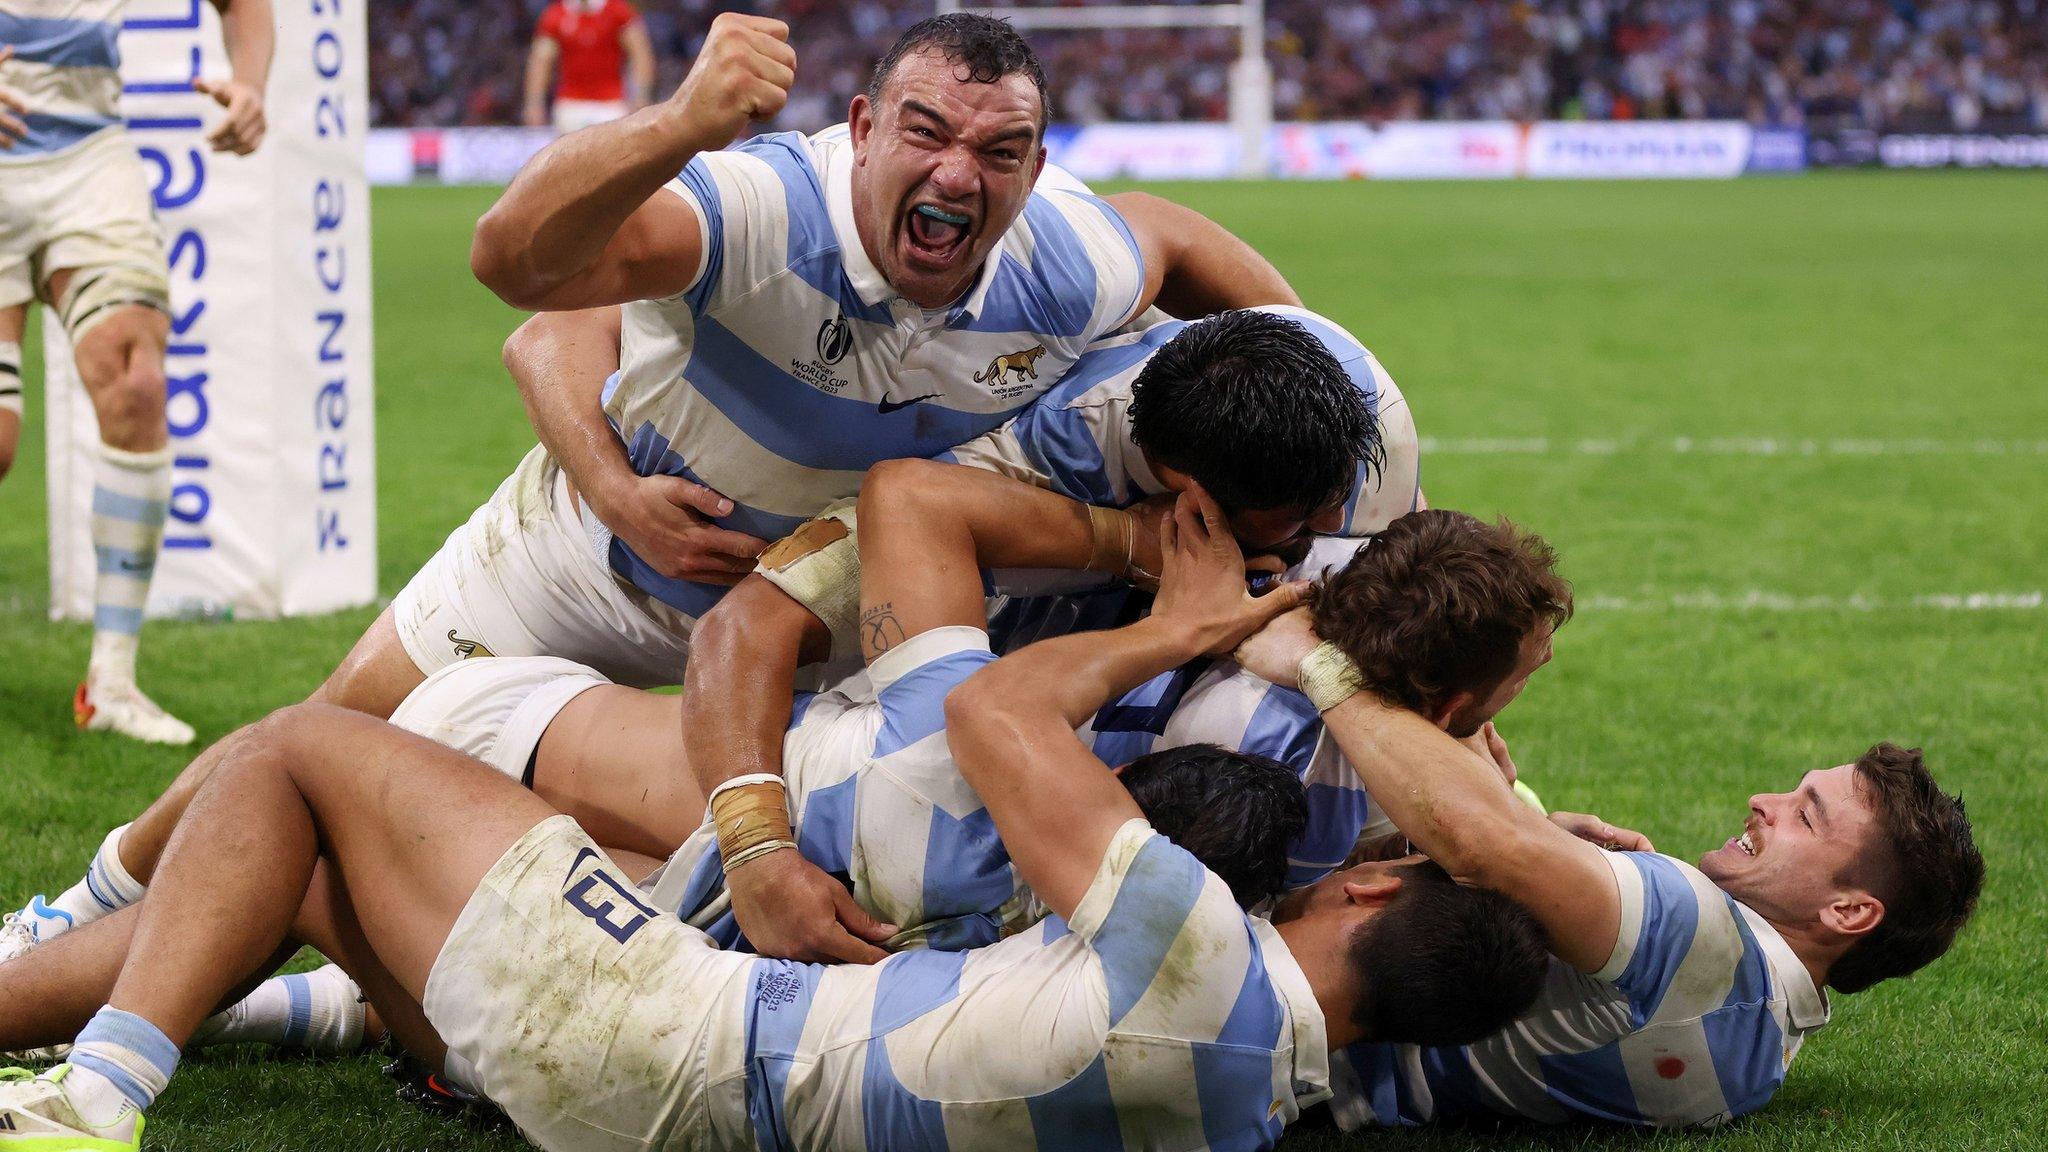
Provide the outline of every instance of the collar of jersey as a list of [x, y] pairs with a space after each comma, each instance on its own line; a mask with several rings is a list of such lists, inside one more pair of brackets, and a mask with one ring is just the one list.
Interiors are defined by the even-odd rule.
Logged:
[[1831, 1014], [1831, 1005], [1824, 991], [1816, 987], [1806, 966], [1783, 938], [1763, 917], [1744, 905], [1736, 904], [1765, 954], [1773, 982], [1782, 990], [1787, 1002], [1789, 1019], [1797, 1032], [1804, 1033], [1828, 1024]]
[[1325, 1017], [1310, 983], [1277, 930], [1263, 917], [1248, 916], [1269, 978], [1285, 1002], [1292, 1031], [1293, 1061], [1292, 1082], [1298, 1108], [1305, 1109], [1332, 1097], [1331, 1076]]
[[[813, 138], [813, 152], [823, 169], [828, 215], [839, 246], [842, 265], [849, 280], [862, 302], [875, 307], [896, 298], [898, 294], [871, 260], [858, 233], [854, 215], [851, 188], [853, 161], [850, 137], [842, 133], [836, 139], [824, 139], [831, 128]], [[948, 311], [971, 319], [979, 316], [1007, 246], [1008, 236], [988, 255], [970, 291]]]

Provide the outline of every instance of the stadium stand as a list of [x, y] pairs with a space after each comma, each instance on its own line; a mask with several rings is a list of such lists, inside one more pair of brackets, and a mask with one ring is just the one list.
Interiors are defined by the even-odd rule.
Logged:
[[[1389, 119], [1743, 119], [1762, 125], [1921, 131], [2048, 131], [2048, 0], [1269, 0], [1277, 118], [1284, 120]], [[384, 127], [516, 124], [521, 63], [543, 0], [372, 0], [374, 121]], [[1054, 86], [1057, 117], [1071, 122], [1221, 120], [1227, 105], [1226, 69], [1235, 52], [1233, 33], [1132, 31], [1035, 34]], [[746, 7], [790, 22], [802, 64], [796, 92], [775, 127], [813, 129], [837, 121], [876, 57], [903, 28], [934, 10], [930, 0], [766, 0]], [[738, 5], [729, 0], [651, 0], [641, 6], [663, 63], [657, 91], [673, 91], [715, 11]]]

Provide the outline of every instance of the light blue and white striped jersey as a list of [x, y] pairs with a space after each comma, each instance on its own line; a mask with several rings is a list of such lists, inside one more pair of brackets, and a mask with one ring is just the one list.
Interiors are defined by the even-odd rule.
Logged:
[[965, 953], [917, 949], [872, 965], [825, 966], [764, 959], [757, 963], [745, 1014], [748, 1112], [760, 1148], [870, 1152], [958, 1149], [1245, 1149], [1269, 1147], [1302, 1108], [1328, 1097], [1324, 1018], [1304, 975], [1272, 926], [1239, 910], [1224, 882], [1136, 818], [1119, 829], [1070, 922], [1052, 916], [1025, 933]]
[[[735, 510], [718, 523], [766, 539], [780, 539], [830, 503], [855, 494], [868, 467], [884, 459], [932, 456], [998, 427], [1054, 384], [1092, 341], [1128, 322], [1140, 302], [1145, 272], [1135, 239], [1118, 212], [1091, 195], [1055, 188], [1034, 193], [965, 296], [949, 308], [926, 310], [898, 297], [868, 257], [855, 229], [851, 187], [852, 148], [843, 125], [812, 136], [784, 132], [756, 137], [734, 149], [700, 155], [667, 187], [694, 208], [705, 230], [703, 263], [689, 288], [676, 296], [624, 306], [620, 372], [606, 388], [605, 407], [640, 475], [683, 475], [731, 498]], [[621, 541], [611, 541], [608, 562], [627, 581], [694, 618], [709, 609], [725, 588], [663, 578]]]
[[[800, 697], [784, 745], [784, 771], [800, 852], [813, 863], [848, 882], [857, 901], [881, 919], [904, 927], [891, 947], [923, 945], [955, 951], [991, 943], [1028, 924], [1023, 889], [980, 798], [958, 774], [944, 732], [944, 701], [951, 690], [993, 659], [986, 632], [963, 626], [925, 631], [880, 656], [844, 689]], [[745, 947], [723, 901], [724, 879], [714, 830], [707, 822], [671, 858], [652, 888], [654, 903], [702, 927], [727, 947]]]
[[77, 146], [89, 138], [121, 123], [118, 35], [127, 0], [0, 0], [0, 45], [13, 45], [14, 58], [0, 67], [0, 82], [24, 95], [31, 110], [22, 117], [28, 129], [26, 137], [0, 153], [0, 165], [31, 163]]
[[[1128, 412], [1135, 382], [1156, 351], [1197, 321], [1169, 320], [1134, 333], [1121, 334], [1093, 343], [1052, 389], [1019, 416], [996, 431], [951, 450], [939, 458], [1001, 473], [1094, 505], [1121, 508], [1167, 491], [1132, 440]], [[1419, 494], [1419, 450], [1414, 423], [1403, 395], [1373, 354], [1338, 324], [1305, 309], [1275, 305], [1255, 309], [1299, 322], [1338, 360], [1381, 426], [1386, 465], [1373, 475], [1361, 464], [1346, 508], [1345, 536], [1364, 537], [1380, 531], [1392, 520], [1415, 509]]]
[[1507, 1115], [1551, 1123], [1590, 1118], [1631, 1125], [1665, 1127], [1715, 1124], [1756, 1111], [1772, 1098], [1805, 1038], [1829, 1020], [1829, 1003], [1784, 939], [1758, 915], [1735, 901], [1695, 868], [1670, 857], [1645, 853], [1612, 853], [1608, 858], [1619, 885], [1622, 919], [1615, 950], [1601, 971], [1590, 976], [1556, 960], [1536, 1005], [1516, 1023], [1490, 1039], [1462, 1048], [1356, 1044], [1333, 1057], [1334, 1113], [1342, 1126], [1407, 1125], [1468, 1116]]
[[1203, 742], [1278, 760], [1296, 771], [1307, 789], [1308, 825], [1288, 850], [1287, 887], [1309, 885], [1340, 866], [1362, 837], [1377, 837], [1395, 830], [1327, 731], [1318, 712], [1302, 693], [1267, 682], [1227, 661], [1199, 661], [1152, 679], [1101, 709], [1080, 735], [1106, 764], [1119, 765], [1150, 753]]

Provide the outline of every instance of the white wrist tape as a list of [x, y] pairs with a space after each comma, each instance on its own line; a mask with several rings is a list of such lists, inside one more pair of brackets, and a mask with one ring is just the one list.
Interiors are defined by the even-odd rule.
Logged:
[[756, 570], [766, 579], [814, 613], [826, 625], [833, 638], [833, 651], [840, 652], [843, 641], [854, 640], [853, 650], [857, 651], [857, 625], [860, 603], [860, 567], [856, 500], [851, 499], [832, 505], [763, 552]]
[[1332, 643], [1325, 641], [1303, 659], [1298, 668], [1299, 687], [1319, 712], [1326, 712], [1363, 690], [1363, 679], [1355, 663]]

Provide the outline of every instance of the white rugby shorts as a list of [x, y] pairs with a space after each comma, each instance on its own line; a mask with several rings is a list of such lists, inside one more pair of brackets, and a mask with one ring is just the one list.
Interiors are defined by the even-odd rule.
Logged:
[[470, 520], [455, 531], [393, 601], [394, 617], [402, 644], [420, 672], [430, 675], [469, 657], [555, 656], [580, 664], [613, 681], [638, 688], [681, 684], [693, 619], [617, 580], [577, 513], [565, 476], [541, 448], [536, 447]]
[[458, 1085], [481, 1092], [503, 1109], [532, 1143], [555, 1152], [748, 1147], [752, 1144], [746, 1098], [746, 1010], [758, 957], [719, 950], [708, 936], [648, 907], [571, 817], [557, 815], [527, 831], [491, 868], [459, 916], [429, 975], [422, 1001], [426, 1016], [448, 1047], [447, 1073]]
[[588, 667], [552, 656], [463, 660], [437, 670], [405, 698], [389, 719], [392, 724], [474, 757], [512, 779], [525, 783], [525, 771], [544, 733], [559, 713], [582, 692], [609, 682]]
[[52, 272], [65, 269], [125, 266], [153, 272], [168, 282], [165, 246], [155, 217], [146, 171], [127, 132], [117, 126], [101, 131], [76, 146], [43, 159], [0, 164], [0, 309], [34, 301]]
[[553, 103], [552, 120], [556, 134], [566, 134], [583, 128], [619, 120], [630, 113], [626, 101], [594, 101], [557, 98]]

